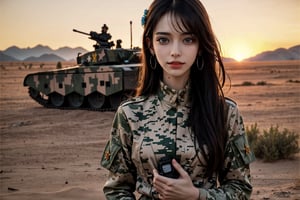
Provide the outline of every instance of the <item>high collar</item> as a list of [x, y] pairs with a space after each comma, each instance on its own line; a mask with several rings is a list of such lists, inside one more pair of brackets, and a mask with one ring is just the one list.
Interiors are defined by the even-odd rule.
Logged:
[[161, 81], [160, 84], [160, 89], [158, 93], [158, 96], [159, 100], [166, 102], [168, 104], [173, 107], [182, 106], [190, 106], [188, 105], [189, 87], [189, 82], [183, 89], [179, 90], [172, 89], [166, 85], [166, 84]]

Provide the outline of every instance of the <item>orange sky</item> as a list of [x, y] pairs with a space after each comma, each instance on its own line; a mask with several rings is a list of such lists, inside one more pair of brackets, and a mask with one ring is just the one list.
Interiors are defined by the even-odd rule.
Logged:
[[[21, 48], [33, 47], [38, 44], [47, 45], [54, 49], [65, 46], [76, 47], [81, 46], [89, 50], [93, 49], [94, 41], [90, 40], [85, 36], [71, 31], [74, 28], [87, 32], [92, 30], [100, 33], [101, 27], [105, 22], [109, 27], [109, 31], [113, 37], [112, 40], [123, 39], [123, 47], [130, 48], [130, 30], [129, 21], [133, 20], [133, 46], [141, 46], [141, 41], [142, 29], [140, 21], [144, 9], [148, 7], [152, 0], [71, 0], [0, 0], [0, 50], [4, 50], [10, 46], [15, 45]], [[208, 10], [215, 33], [221, 44], [224, 56], [240, 59], [256, 55], [262, 51], [269, 50], [273, 50], [280, 47], [288, 48], [300, 43], [300, 0], [228, 0], [224, 1], [216, 0], [202, 0], [203, 3]]]

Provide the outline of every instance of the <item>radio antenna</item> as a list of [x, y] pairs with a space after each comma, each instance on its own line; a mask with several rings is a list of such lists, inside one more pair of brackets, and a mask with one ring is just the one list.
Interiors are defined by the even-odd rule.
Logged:
[[130, 49], [132, 49], [132, 21], [130, 21]]

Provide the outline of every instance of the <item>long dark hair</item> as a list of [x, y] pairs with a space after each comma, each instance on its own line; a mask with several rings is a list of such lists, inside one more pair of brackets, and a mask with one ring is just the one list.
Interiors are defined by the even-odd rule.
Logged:
[[173, 21], [180, 30], [186, 30], [192, 33], [198, 38], [201, 57], [198, 57], [198, 60], [202, 61], [204, 65], [203, 69], [199, 71], [199, 62], [197, 66], [196, 60], [191, 68], [190, 79], [190, 97], [191, 107], [189, 115], [189, 121], [194, 137], [195, 146], [199, 146], [206, 159], [207, 165], [206, 176], [211, 177], [215, 171], [217, 173], [223, 168], [225, 146], [227, 140], [226, 123], [225, 102], [222, 87], [224, 86], [226, 75], [223, 63], [221, 58], [219, 44], [213, 32], [208, 15], [202, 3], [198, 0], [154, 0], [150, 7], [146, 17], [146, 22], [144, 26], [142, 57], [142, 65], [139, 76], [139, 82], [137, 90], [137, 95], [144, 95], [146, 96], [154, 94], [158, 91], [163, 72], [162, 68], [158, 65], [154, 70], [150, 68], [150, 61], [152, 55], [150, 51], [149, 40], [152, 43], [153, 32], [156, 25], [163, 15], [168, 13], [173, 17]]

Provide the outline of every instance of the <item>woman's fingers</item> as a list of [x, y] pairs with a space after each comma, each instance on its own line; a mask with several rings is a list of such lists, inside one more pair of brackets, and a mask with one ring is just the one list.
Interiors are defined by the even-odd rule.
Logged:
[[182, 168], [180, 164], [174, 159], [172, 159], [172, 164], [176, 171], [179, 173], [180, 177], [186, 177], [187, 175], [186, 171]]

